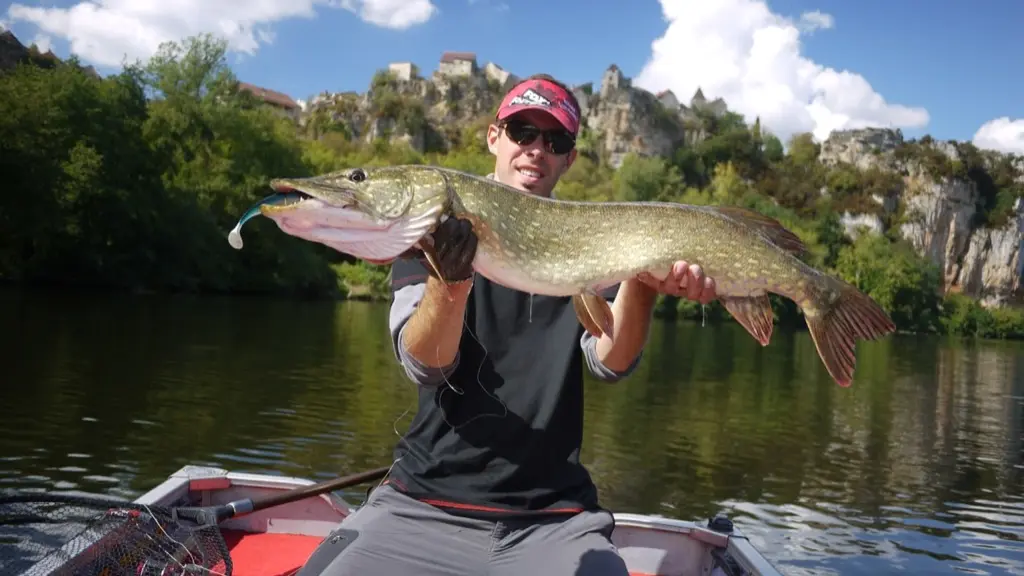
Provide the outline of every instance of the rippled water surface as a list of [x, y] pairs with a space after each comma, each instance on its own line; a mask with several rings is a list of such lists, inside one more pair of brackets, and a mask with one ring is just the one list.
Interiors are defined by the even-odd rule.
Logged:
[[[1024, 574], [1024, 431], [1024, 344], [902, 336], [860, 347], [858, 380], [849, 390], [836, 387], [826, 375], [806, 334], [778, 332], [763, 350], [737, 325], [656, 324], [643, 363], [634, 377], [615, 385], [587, 382], [585, 457], [607, 507], [698, 520], [727, 513], [775, 565], [786, 574], [876, 574], [896, 571], [929, 574]], [[250, 298], [186, 298], [27, 294], [0, 291], [0, 357], [4, 371], [0, 395], [0, 488], [74, 489], [134, 498], [186, 463], [324, 479], [389, 463], [391, 448], [412, 417], [414, 391], [394, 363], [387, 333], [387, 307], [381, 304], [292, 302]]]

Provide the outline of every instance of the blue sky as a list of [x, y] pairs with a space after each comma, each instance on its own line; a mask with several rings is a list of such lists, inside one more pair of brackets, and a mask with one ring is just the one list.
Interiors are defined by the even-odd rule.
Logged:
[[[519, 75], [545, 71], [569, 83], [598, 82], [607, 66], [614, 62], [639, 85], [654, 90], [671, 88], [686, 101], [697, 84], [745, 114], [758, 113], [781, 134], [809, 128], [822, 135], [850, 119], [868, 124], [900, 126], [911, 137], [929, 133], [938, 138], [971, 140], [983, 124], [1001, 117], [1018, 120], [1019, 136], [1011, 124], [985, 141], [1004, 148], [1024, 145], [1024, 70], [1020, 63], [1024, 42], [1015, 30], [1024, 20], [1024, 3], [1018, 0], [883, 2], [875, 0], [773, 0], [766, 3], [753, 0], [613, 0], [339, 0], [348, 10], [312, 0], [262, 0], [260, 7], [242, 0], [163, 0], [146, 12], [125, 0], [101, 0], [99, 10], [86, 11], [73, 0], [25, 0], [0, 9], [0, 20], [24, 42], [50, 43], [57, 55], [67, 56], [72, 39], [84, 59], [109, 72], [114, 53], [145, 57], [159, 40], [223, 27], [224, 23], [250, 23], [255, 31], [230, 36], [239, 48], [250, 40], [249, 52], [232, 53], [231, 65], [241, 79], [304, 99], [320, 91], [365, 90], [372, 73], [390, 61], [411, 60], [429, 74], [444, 50], [474, 51], [481, 65], [490, 60]], [[799, 29], [801, 14], [817, 11], [830, 26], [802, 32], [796, 45], [772, 15], [788, 18]], [[652, 56], [652, 42], [665, 35], [666, 50], [644, 71]], [[871, 106], [875, 93], [901, 109]], [[754, 37], [780, 39], [778, 44], [751, 45]], [[814, 90], [824, 100], [819, 108], [808, 108]], [[828, 71], [858, 74], [867, 84]]]

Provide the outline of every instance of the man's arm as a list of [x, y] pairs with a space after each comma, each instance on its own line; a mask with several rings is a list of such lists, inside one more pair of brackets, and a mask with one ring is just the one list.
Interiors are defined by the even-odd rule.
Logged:
[[433, 235], [442, 272], [447, 277], [466, 279], [445, 284], [429, 271], [425, 262], [417, 258], [404, 258], [395, 261], [392, 267], [392, 291], [394, 295], [389, 316], [389, 324], [395, 353], [410, 379], [421, 385], [432, 386], [441, 383], [456, 368], [467, 300], [472, 286], [472, 261], [476, 246], [476, 239], [468, 222], [451, 219], [441, 226]]
[[717, 297], [714, 280], [706, 277], [699, 266], [680, 261], [675, 263], [667, 277], [660, 282], [646, 273], [620, 283], [611, 308], [613, 316], [613, 338], [603, 335], [598, 339], [586, 332], [581, 340], [589, 368], [596, 376], [609, 381], [617, 380], [631, 373], [639, 362], [649, 334], [653, 309], [658, 293], [664, 293], [706, 304]]
[[638, 364], [648, 337], [653, 308], [657, 293], [637, 280], [631, 279], [620, 283], [611, 305], [613, 320], [613, 338], [603, 334], [599, 339], [588, 332], [584, 332], [581, 343], [588, 368], [597, 377], [606, 381], [616, 381], [632, 373]]
[[449, 301], [444, 285], [436, 277], [428, 275], [425, 266], [419, 260], [403, 260], [394, 262], [392, 270], [392, 282], [393, 298], [389, 315], [389, 325], [395, 354], [410, 379], [422, 386], [433, 386], [441, 383], [456, 369], [465, 309], [472, 281], [457, 283], [448, 286], [454, 301]]

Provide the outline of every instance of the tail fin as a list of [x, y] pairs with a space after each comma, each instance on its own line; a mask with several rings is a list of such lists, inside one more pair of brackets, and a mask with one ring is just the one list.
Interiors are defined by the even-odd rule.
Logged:
[[857, 340], [875, 340], [895, 331], [896, 327], [889, 316], [875, 301], [852, 285], [833, 278], [840, 291], [838, 299], [828, 308], [805, 314], [805, 319], [819, 355], [832, 378], [843, 388], [851, 385], [856, 362], [855, 352]]

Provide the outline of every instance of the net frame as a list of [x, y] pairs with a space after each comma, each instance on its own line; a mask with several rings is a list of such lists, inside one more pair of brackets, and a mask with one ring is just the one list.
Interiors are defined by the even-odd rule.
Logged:
[[132, 502], [100, 496], [59, 493], [23, 493], [0, 494], [0, 575], [49, 576], [81, 575], [124, 576], [168, 576], [191, 574], [231, 576], [233, 567], [227, 545], [217, 524], [204, 515], [180, 514], [176, 508]]

